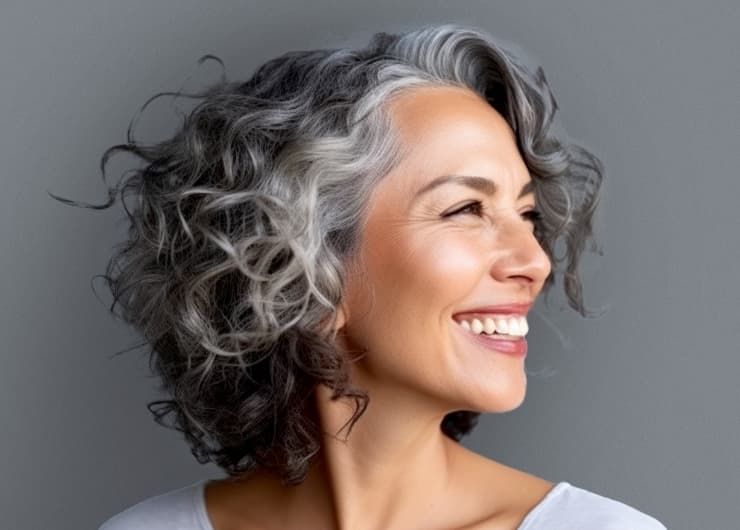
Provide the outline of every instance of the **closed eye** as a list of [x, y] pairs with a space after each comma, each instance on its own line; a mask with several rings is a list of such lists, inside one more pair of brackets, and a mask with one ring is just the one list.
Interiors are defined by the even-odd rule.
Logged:
[[542, 214], [539, 210], [534, 210], [534, 209], [523, 213], [523, 216], [532, 221], [535, 225], [542, 220], [543, 215]]
[[448, 217], [453, 216], [459, 214], [468, 213], [472, 213], [477, 216], [482, 216], [484, 209], [483, 203], [480, 201], [475, 201], [470, 203], [469, 203], [454, 211], [445, 214], [441, 217]]
[[[458, 209], [443, 215], [442, 217], [448, 217], [460, 214], [466, 214], [471, 213], [481, 218], [485, 209], [483, 203], [480, 201], [474, 201], [467, 204]], [[537, 225], [541, 220], [543, 216], [539, 210], [534, 209], [523, 213], [522, 216], [533, 223], [533, 225]]]

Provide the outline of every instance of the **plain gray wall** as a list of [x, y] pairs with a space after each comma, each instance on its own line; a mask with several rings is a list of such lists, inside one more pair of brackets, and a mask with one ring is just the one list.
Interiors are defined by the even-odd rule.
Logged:
[[[178, 433], [155, 425], [144, 405], [159, 396], [142, 353], [110, 357], [139, 338], [107, 313], [108, 293], [98, 279], [99, 302], [89, 286], [125, 229], [121, 207], [101, 212], [68, 207], [51, 199], [45, 192], [101, 203], [106, 196], [98, 174], [98, 158], [106, 147], [124, 140], [125, 127], [140, 105], [155, 91], [177, 89], [194, 70], [198, 81], [216, 81], [219, 71], [211, 65], [195, 69], [196, 58], [210, 52], [224, 59], [230, 79], [245, 77], [261, 62], [288, 50], [364, 43], [374, 31], [408, 29], [432, 22], [470, 23], [518, 46], [544, 68], [559, 104], [561, 123], [572, 139], [582, 142], [604, 160], [608, 172], [596, 231], [605, 256], [588, 255], [583, 265], [586, 304], [605, 309], [603, 317], [586, 321], [564, 306], [562, 295], [554, 294], [548, 307], [540, 299], [533, 319], [527, 368], [542, 375], [530, 377], [525, 404], [509, 414], [484, 416], [477, 430], [463, 443], [482, 454], [553, 481], [563, 480], [627, 503], [660, 519], [672, 530], [736, 528], [740, 517], [740, 384], [739, 347], [740, 182], [737, 173], [740, 2], [570, 0], [450, 2], [332, 1], [129, 1], [5, 2], [0, 6], [0, 150], [4, 173], [0, 197], [1, 277], [0, 329], [5, 347], [0, 378], [1, 468], [0, 527], [17, 529], [94, 529], [102, 520], [145, 497], [221, 474], [214, 465], [199, 466]], [[156, 139], [175, 119], [163, 103], [142, 119], [142, 135]]]

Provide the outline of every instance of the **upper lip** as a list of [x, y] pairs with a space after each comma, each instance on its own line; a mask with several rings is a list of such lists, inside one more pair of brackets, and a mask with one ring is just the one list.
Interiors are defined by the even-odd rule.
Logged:
[[455, 315], [461, 315], [469, 313], [510, 314], [518, 314], [525, 315], [531, 308], [533, 302], [514, 302], [505, 304], [485, 306], [463, 310], [456, 313]]

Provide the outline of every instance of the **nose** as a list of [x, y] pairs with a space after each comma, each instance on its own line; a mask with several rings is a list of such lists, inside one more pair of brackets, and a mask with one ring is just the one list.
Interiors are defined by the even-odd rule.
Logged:
[[506, 220], [500, 228], [498, 236], [494, 261], [491, 268], [491, 275], [499, 282], [517, 282], [523, 287], [529, 287], [535, 289], [534, 295], [541, 289], [552, 268], [551, 261], [537, 239], [532, 229], [531, 223], [517, 215], [513, 215], [510, 220]]

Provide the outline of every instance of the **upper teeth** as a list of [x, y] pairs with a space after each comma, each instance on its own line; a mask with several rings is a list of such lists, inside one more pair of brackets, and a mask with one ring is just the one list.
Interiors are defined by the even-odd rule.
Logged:
[[476, 318], [469, 321], [462, 319], [458, 321], [461, 326], [474, 333], [479, 334], [483, 332], [490, 335], [496, 332], [500, 334], [504, 334], [520, 336], [525, 336], [529, 329], [525, 316], [518, 317], [498, 318], [486, 318], [482, 320]]

